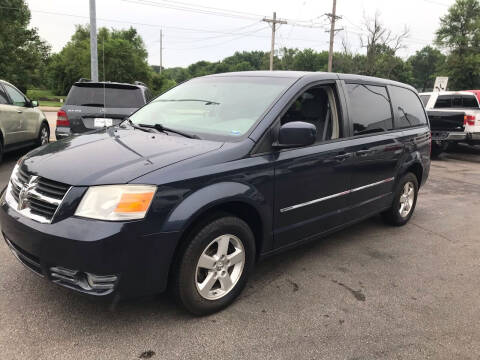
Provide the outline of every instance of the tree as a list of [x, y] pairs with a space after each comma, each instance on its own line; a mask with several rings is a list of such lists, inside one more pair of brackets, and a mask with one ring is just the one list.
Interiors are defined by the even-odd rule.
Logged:
[[418, 51], [407, 60], [412, 69], [412, 85], [421, 91], [425, 91], [429, 88], [433, 88], [434, 79], [441, 71], [445, 63], [446, 57], [439, 50], [429, 46], [425, 46], [424, 48]]
[[380, 71], [378, 68], [381, 62], [383, 68], [386, 70], [385, 63], [391, 60], [392, 63], [398, 63], [398, 59], [394, 59], [398, 50], [404, 48], [403, 42], [409, 36], [409, 31], [406, 26], [400, 34], [395, 34], [381, 23], [379, 12], [375, 13], [373, 20], [365, 17], [364, 22], [364, 31], [367, 35], [362, 35], [360, 39], [362, 47], [366, 48], [366, 62], [364, 72], [366, 75], [377, 76], [385, 76], [385, 71]]
[[450, 7], [447, 14], [440, 19], [440, 27], [436, 33], [435, 43], [439, 46], [449, 51], [449, 55], [447, 59], [445, 69], [450, 79], [449, 84], [452, 89], [480, 88], [480, 0], [457, 0], [455, 4]]
[[43, 85], [43, 78], [50, 51], [50, 46], [39, 37], [36, 28], [30, 29], [28, 27], [31, 16], [29, 9], [24, 0], [3, 0], [0, 9], [0, 73], [3, 79], [13, 83], [23, 91], [32, 86], [39, 86]]
[[[131, 83], [137, 80], [151, 85], [153, 73], [147, 62], [147, 53], [143, 41], [135, 29], [131, 28], [124, 30], [110, 30], [106, 28], [99, 28], [98, 35], [99, 79], [109, 81], [124, 82]], [[73, 83], [82, 77], [90, 78], [90, 35], [88, 26], [77, 26], [76, 30], [71, 39], [59, 53], [52, 56], [49, 66], [50, 83], [53, 90], [60, 94], [66, 94]]]

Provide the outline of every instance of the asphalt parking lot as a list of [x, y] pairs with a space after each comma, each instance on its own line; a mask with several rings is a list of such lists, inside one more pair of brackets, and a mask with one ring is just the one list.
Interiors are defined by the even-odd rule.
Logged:
[[[195, 318], [175, 306], [164, 296], [122, 302], [112, 311], [106, 301], [84, 297], [46, 282], [25, 269], [12, 255], [4, 242], [0, 242], [0, 359], [207, 359], [478, 359], [480, 352], [480, 240], [478, 227], [480, 216], [480, 150], [462, 149], [433, 161], [429, 182], [421, 191], [415, 214], [409, 224], [401, 228], [387, 227], [377, 217], [319, 241], [271, 258], [259, 264], [246, 290], [237, 302], [223, 312], [203, 318]], [[24, 152], [7, 154], [0, 168], [0, 186], [5, 186], [15, 162]]]

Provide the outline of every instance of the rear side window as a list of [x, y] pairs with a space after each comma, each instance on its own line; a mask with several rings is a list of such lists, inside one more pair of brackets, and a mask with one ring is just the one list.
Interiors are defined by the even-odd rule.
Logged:
[[398, 120], [398, 122], [395, 127], [400, 128], [410, 127], [425, 124], [427, 123], [423, 105], [414, 92], [405, 88], [395, 86], [391, 86], [390, 88], [393, 101], [395, 105], [395, 110]]
[[9, 102], [8, 98], [1, 85], [0, 86], [0, 104], [9, 104]]
[[376, 86], [361, 84], [346, 84], [350, 102], [350, 116], [353, 122], [354, 135], [359, 135], [371, 133], [387, 131], [393, 129], [393, 120], [391, 110], [391, 106], [389, 97], [385, 87], [381, 86]]
[[116, 88], [99, 86], [77, 86], [73, 85], [66, 100], [66, 105], [89, 106], [95, 107], [118, 108], [137, 108], [141, 106], [145, 103], [143, 99], [142, 93], [139, 88]]

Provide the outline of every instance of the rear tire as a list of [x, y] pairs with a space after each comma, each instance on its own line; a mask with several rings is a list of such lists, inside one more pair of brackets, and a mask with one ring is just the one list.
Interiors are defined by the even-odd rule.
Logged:
[[442, 153], [446, 151], [449, 145], [446, 141], [433, 141], [431, 147], [431, 153], [432, 157], [437, 157]]
[[199, 232], [192, 235], [191, 239], [184, 248], [174, 269], [172, 287], [173, 293], [178, 303], [195, 315], [207, 315], [218, 311], [230, 305], [239, 295], [243, 289], [254, 266], [255, 256], [255, 243], [254, 236], [249, 226], [242, 220], [233, 216], [223, 216], [204, 225]]
[[409, 172], [403, 176], [397, 184], [395, 191], [394, 199], [391, 208], [382, 213], [383, 218], [387, 224], [395, 226], [403, 226], [409, 221], [415, 209], [418, 193], [418, 182], [417, 178], [414, 174]]
[[41, 127], [40, 125], [39, 133], [37, 141], [37, 146], [41, 146], [46, 144], [49, 143], [50, 139], [50, 132], [49, 125], [45, 123], [42, 123]]

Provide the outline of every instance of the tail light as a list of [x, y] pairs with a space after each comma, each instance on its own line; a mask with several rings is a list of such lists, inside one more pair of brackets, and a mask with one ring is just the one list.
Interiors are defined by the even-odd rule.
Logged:
[[60, 126], [70, 126], [70, 123], [67, 115], [65, 111], [63, 110], [59, 110], [57, 113], [57, 121], [56, 123], [57, 127]]
[[464, 118], [464, 125], [474, 126], [475, 124], [475, 116], [471, 115], [465, 115]]

